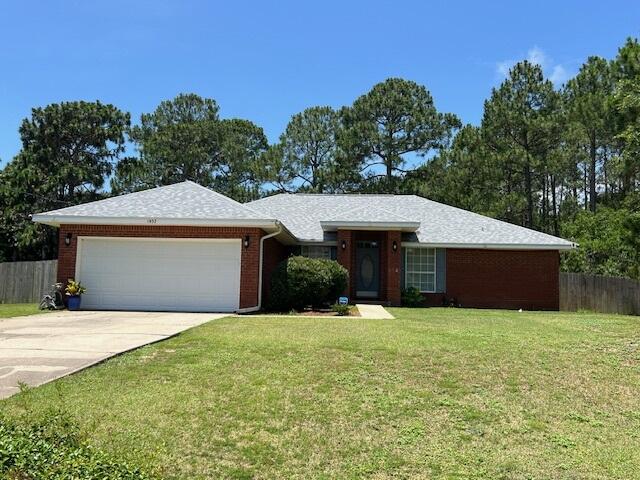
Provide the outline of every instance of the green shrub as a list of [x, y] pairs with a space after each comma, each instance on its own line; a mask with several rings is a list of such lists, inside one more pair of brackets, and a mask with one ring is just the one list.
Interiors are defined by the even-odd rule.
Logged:
[[332, 307], [332, 311], [333, 311], [339, 316], [347, 316], [349, 315], [351, 310], [351, 306], [350, 305], [340, 304], [334, 304]]
[[335, 302], [343, 293], [347, 289], [349, 277], [348, 272], [345, 268], [336, 261], [325, 259], [321, 259], [320, 261], [327, 270], [330, 280], [328, 295], [328, 301]]
[[424, 297], [416, 287], [408, 287], [410, 288], [403, 289], [401, 295], [401, 302], [403, 306], [408, 307], [419, 307], [424, 305]]
[[346, 287], [348, 283], [348, 271], [336, 262], [331, 260], [309, 258], [298, 256], [291, 256], [277, 266], [272, 275], [270, 293], [267, 306], [270, 310], [285, 311], [292, 309], [299, 310], [307, 306], [319, 306], [334, 303], [338, 297]]
[[128, 465], [93, 447], [86, 445], [81, 439], [78, 428], [64, 413], [54, 411], [46, 414], [38, 420], [31, 419], [19, 423], [0, 416], [0, 478], [28, 480], [35, 479], [90, 479], [97, 478], [105, 480], [142, 480], [150, 478], [138, 469]]

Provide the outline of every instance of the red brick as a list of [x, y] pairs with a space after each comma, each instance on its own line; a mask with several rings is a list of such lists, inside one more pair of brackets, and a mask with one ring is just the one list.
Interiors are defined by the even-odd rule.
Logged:
[[448, 249], [446, 256], [446, 298], [455, 298], [463, 307], [498, 308], [521, 308], [531, 310], [559, 310], [559, 252], [550, 250], [528, 251], [461, 249]]

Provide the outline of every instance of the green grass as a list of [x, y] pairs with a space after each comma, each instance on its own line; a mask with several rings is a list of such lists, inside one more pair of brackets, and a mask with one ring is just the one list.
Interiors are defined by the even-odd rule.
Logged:
[[6, 318], [18, 316], [30, 315], [43, 312], [38, 309], [38, 304], [0, 304], [0, 318]]
[[366, 320], [358, 318], [230, 317], [193, 329], [175, 338], [117, 357], [99, 366], [0, 402], [0, 409], [12, 416], [32, 415], [54, 405], [72, 413], [91, 443], [167, 478], [455, 478], [517, 479], [540, 478], [594, 479], [607, 478], [640, 478], [640, 319], [632, 317], [594, 314], [539, 313], [446, 309], [392, 309], [397, 320]]

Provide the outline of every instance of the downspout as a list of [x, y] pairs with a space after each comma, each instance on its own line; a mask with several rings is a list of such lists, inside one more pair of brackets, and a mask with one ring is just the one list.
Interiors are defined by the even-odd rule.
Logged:
[[245, 313], [250, 313], [261, 310], [262, 298], [263, 268], [264, 246], [264, 241], [275, 236], [280, 234], [282, 231], [282, 224], [278, 221], [276, 221], [277, 229], [276, 231], [272, 233], [265, 236], [261, 237], [260, 241], [259, 252], [259, 265], [258, 288], [258, 301], [256, 306], [243, 308], [236, 311], [240, 314]]

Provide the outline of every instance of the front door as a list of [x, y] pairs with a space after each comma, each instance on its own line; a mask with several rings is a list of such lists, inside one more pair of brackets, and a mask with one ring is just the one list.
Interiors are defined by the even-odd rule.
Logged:
[[378, 242], [372, 241], [358, 241], [356, 245], [356, 298], [378, 298], [379, 294], [379, 246]]

